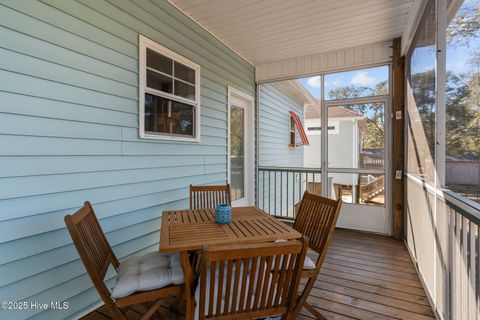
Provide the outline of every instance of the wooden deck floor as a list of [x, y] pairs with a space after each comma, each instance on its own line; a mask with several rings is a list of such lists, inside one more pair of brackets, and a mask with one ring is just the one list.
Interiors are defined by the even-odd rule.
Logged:
[[[359, 319], [371, 320], [380, 319], [435, 319], [432, 311], [404, 244], [386, 237], [338, 229], [335, 233], [324, 264], [315, 286], [310, 295], [309, 302], [321, 312], [326, 319], [338, 320]], [[103, 320], [110, 319], [108, 310], [103, 307], [83, 318], [83, 320]], [[169, 319], [184, 319], [183, 314], [174, 314], [166, 308], [162, 308], [162, 313]], [[142, 310], [137, 309], [128, 311], [128, 319], [140, 319]], [[309, 320], [313, 318], [305, 309], [297, 319]]]

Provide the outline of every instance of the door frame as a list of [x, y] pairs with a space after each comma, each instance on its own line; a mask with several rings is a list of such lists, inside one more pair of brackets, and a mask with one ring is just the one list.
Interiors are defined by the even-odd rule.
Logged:
[[[391, 195], [392, 185], [391, 162], [392, 156], [392, 151], [391, 114], [391, 95], [379, 96], [365, 97], [353, 99], [337, 100], [325, 101], [322, 105], [322, 152], [321, 156], [322, 162], [322, 180], [327, 182], [329, 173], [351, 173], [355, 174], [370, 173], [384, 173], [385, 177], [385, 203], [384, 207], [385, 213], [385, 224], [382, 229], [370, 229], [365, 231], [381, 233], [391, 235], [392, 231], [392, 199]], [[383, 103], [385, 108], [384, 113], [384, 119], [385, 131], [384, 138], [385, 158], [384, 156], [385, 165], [383, 170], [373, 169], [329, 168], [328, 163], [328, 112], [328, 108], [334, 106], [343, 106], [351, 104], [357, 104], [359, 103]], [[359, 209], [369, 208], [369, 205], [355, 204], [349, 204], [345, 203], [343, 207], [346, 208], [352, 206], [367, 206]], [[322, 195], [328, 197], [328, 188], [322, 188]], [[351, 226], [354, 228], [359, 226]]]
[[245, 183], [245, 198], [232, 202], [232, 206], [254, 206], [254, 195], [255, 187], [254, 189], [255, 173], [255, 154], [254, 149], [255, 143], [255, 119], [254, 115], [255, 107], [255, 101], [254, 97], [233, 87], [228, 86], [227, 107], [227, 179], [228, 183], [231, 183], [230, 179], [231, 173], [230, 157], [231, 151], [230, 124], [231, 106], [235, 100], [244, 102], [246, 106], [245, 119], [245, 145], [244, 149], [245, 153], [245, 175], [244, 179]]

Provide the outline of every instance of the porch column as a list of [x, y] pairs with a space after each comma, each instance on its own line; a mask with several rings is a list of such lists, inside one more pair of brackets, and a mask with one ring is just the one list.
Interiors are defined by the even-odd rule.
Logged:
[[[393, 106], [392, 110], [393, 114], [392, 137], [392, 157], [393, 163], [392, 168], [393, 172], [392, 175], [393, 179], [392, 183], [393, 233], [393, 239], [402, 240], [404, 235], [404, 177], [403, 173], [404, 167], [404, 135], [405, 99], [405, 63], [404, 58], [401, 54], [401, 38], [393, 39], [392, 95], [393, 101]], [[397, 170], [402, 173], [400, 178], [396, 177]]]

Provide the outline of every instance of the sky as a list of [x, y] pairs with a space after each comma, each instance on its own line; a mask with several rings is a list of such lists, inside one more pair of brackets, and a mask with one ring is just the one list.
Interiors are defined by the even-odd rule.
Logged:
[[[378, 67], [325, 75], [325, 99], [329, 100], [328, 92], [332, 89], [345, 86], [366, 87], [374, 88], [377, 83], [388, 79], [388, 66]], [[480, 32], [476, 35], [476, 39], [472, 41], [468, 41], [468, 44], [462, 43], [454, 45], [447, 43], [447, 70], [457, 73], [466, 73], [474, 71], [469, 61], [472, 56], [475, 52], [480, 52]], [[414, 58], [415, 63], [412, 67], [412, 73], [423, 72], [429, 69], [435, 68], [435, 63], [434, 58], [435, 52], [435, 47], [421, 47], [415, 49], [413, 60]], [[320, 76], [300, 78], [301, 82], [305, 87], [315, 98], [320, 99], [321, 95], [321, 80]], [[479, 8], [480, 4], [480, 0], [466, 0], [458, 11], [457, 16], [463, 12], [475, 10]]]
[[[472, 65], [468, 63], [468, 62], [475, 52], [480, 52], [480, 32], [477, 31], [476, 35], [476, 39], [468, 41], [464, 41], [459, 43], [455, 43], [455, 42], [447, 44], [447, 70], [451, 71], [455, 73], [467, 73], [472, 71]], [[464, 13], [470, 11], [477, 10], [480, 6], [480, 0], [466, 0], [462, 5], [456, 15], [455, 18]], [[471, 16], [472, 12], [468, 15]]]
[[[376, 84], [380, 82], [388, 79], [388, 66], [378, 67], [331, 74], [325, 75], [325, 98], [329, 100], [328, 92], [332, 89], [339, 87], [349, 86], [362, 87], [368, 87], [375, 88]], [[321, 88], [321, 80], [320, 76], [316, 76], [312, 77], [301, 78], [300, 81], [315, 98], [320, 99], [321, 95], [320, 86]]]

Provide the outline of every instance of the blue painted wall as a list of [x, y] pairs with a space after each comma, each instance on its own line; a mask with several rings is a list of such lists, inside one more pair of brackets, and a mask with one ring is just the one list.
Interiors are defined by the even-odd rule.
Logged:
[[[259, 84], [259, 166], [296, 167], [303, 167], [304, 152], [302, 147], [291, 148], [287, 145], [290, 143], [290, 116], [289, 111], [293, 111], [299, 114], [301, 119], [303, 119], [303, 105], [291, 97], [291, 95], [276, 83]], [[287, 190], [287, 178], [285, 172], [281, 178], [279, 172], [275, 182], [275, 174], [271, 173], [269, 177], [260, 173], [258, 178], [259, 182], [258, 195], [258, 206], [268, 212], [279, 215], [287, 215], [293, 218], [293, 205], [298, 202], [302, 194], [302, 189], [299, 193], [298, 184], [298, 174], [295, 179], [291, 173], [288, 182], [288, 193]], [[293, 195], [293, 181], [297, 189]], [[280, 197], [280, 191], [283, 195]]]
[[280, 86], [276, 82], [259, 85], [259, 166], [285, 166], [290, 167], [303, 166], [303, 147], [291, 148], [287, 147], [290, 141], [290, 116], [289, 111], [294, 111], [298, 113], [303, 120], [303, 105], [293, 98]]
[[[93, 203], [107, 236], [119, 258], [158, 249], [161, 210], [188, 207], [188, 185], [222, 183], [226, 182], [227, 166], [227, 88], [228, 84], [254, 96], [254, 68], [165, 1], [125, 1], [73, 0], [15, 1], [0, 0], [0, 296], [2, 301], [69, 301], [69, 310], [59, 311], [28, 310], [12, 312], [0, 311], [0, 319], [57, 319], [74, 318], [99, 303], [98, 295], [92, 287], [64, 226], [63, 216], [74, 211], [87, 199]], [[173, 143], [138, 139], [138, 37], [140, 33], [201, 65], [201, 143]]]

